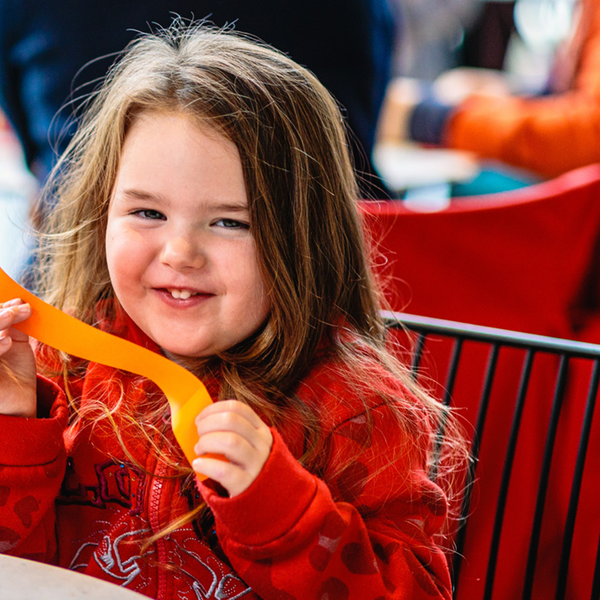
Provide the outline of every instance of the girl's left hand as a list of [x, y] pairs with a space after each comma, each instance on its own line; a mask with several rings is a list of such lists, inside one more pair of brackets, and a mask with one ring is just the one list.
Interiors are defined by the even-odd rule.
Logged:
[[[274, 440], [269, 428], [250, 407], [236, 400], [226, 400], [214, 403], [203, 410], [196, 419], [197, 430], [200, 438], [194, 449], [198, 457], [192, 464], [193, 470], [219, 483], [228, 491], [230, 498], [239, 495], [251, 485], [262, 469], [269, 455]], [[228, 462], [204, 455], [220, 455], [226, 458]]]

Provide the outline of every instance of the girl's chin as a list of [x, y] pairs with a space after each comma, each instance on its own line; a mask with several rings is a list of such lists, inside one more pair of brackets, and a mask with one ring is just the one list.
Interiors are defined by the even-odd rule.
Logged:
[[192, 366], [196, 366], [201, 363], [206, 361], [210, 356], [210, 355], [182, 353], [179, 349], [173, 350], [162, 348], [164, 356], [177, 363], [189, 369]]
[[[184, 343], [180, 344], [173, 343], [173, 336], [169, 336], [168, 338], [163, 340], [164, 336], [155, 335], [155, 336], [150, 335], [151, 339], [160, 347], [163, 354], [172, 360], [178, 362], [185, 359], [192, 360], [197, 360], [208, 357], [215, 353], [199, 344], [190, 343], [188, 344]], [[164, 345], [161, 341], [165, 341]]]

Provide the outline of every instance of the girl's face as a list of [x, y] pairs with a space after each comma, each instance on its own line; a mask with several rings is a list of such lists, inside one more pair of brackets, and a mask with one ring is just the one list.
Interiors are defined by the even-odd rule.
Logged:
[[248, 203], [239, 153], [235, 145], [220, 134], [178, 113], [150, 112], [138, 117], [126, 136], [117, 177], [109, 207], [106, 238], [106, 254], [111, 281], [117, 298], [130, 317], [148, 336], [167, 352], [188, 357], [208, 356], [231, 347], [254, 333], [266, 320], [270, 307], [267, 291], [260, 275], [255, 244], [249, 225]]

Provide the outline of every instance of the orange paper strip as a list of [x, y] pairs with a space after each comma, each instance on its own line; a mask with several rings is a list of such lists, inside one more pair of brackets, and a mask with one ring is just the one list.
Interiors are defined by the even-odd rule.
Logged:
[[43, 343], [77, 357], [127, 371], [150, 379], [162, 389], [170, 405], [173, 432], [190, 464], [196, 457], [194, 447], [199, 438], [194, 422], [196, 416], [211, 403], [211, 399], [203, 383], [185, 368], [152, 351], [83, 323], [41, 300], [18, 284], [0, 268], [0, 303], [18, 297], [31, 305], [32, 316], [15, 327]]

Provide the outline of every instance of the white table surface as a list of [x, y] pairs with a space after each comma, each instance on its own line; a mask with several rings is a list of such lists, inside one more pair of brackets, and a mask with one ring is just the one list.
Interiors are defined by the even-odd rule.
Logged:
[[145, 596], [101, 580], [65, 569], [23, 559], [0, 554], [0, 599], [5, 600], [142, 600]]

